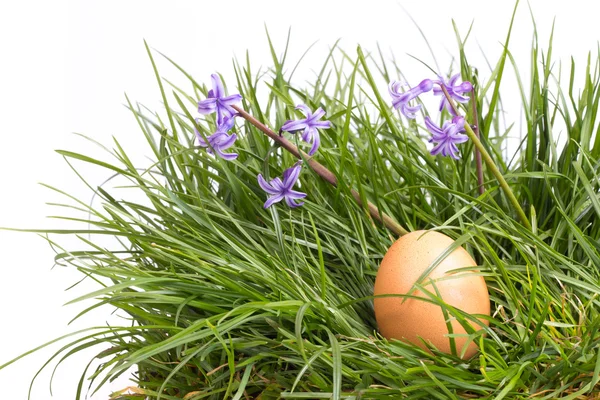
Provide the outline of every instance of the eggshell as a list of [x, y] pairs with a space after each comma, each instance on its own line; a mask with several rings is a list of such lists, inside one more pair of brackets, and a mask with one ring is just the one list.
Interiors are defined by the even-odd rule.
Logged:
[[[389, 339], [398, 339], [409, 342], [426, 349], [420, 338], [432, 344], [443, 352], [451, 353], [449, 334], [441, 306], [417, 299], [398, 297], [374, 298], [375, 315], [381, 335]], [[374, 294], [407, 294], [420, 277], [431, 265], [454, 241], [444, 234], [434, 231], [415, 231], [403, 236], [392, 245], [382, 260], [375, 282]], [[421, 283], [426, 290], [435, 294], [437, 288], [444, 302], [470, 314], [490, 315], [490, 303], [488, 289], [483, 277], [466, 272], [448, 272], [450, 271], [471, 266], [476, 270], [476, 263], [466, 250], [460, 246], [444, 259]], [[466, 334], [461, 324], [450, 315], [453, 334]], [[455, 337], [456, 350], [459, 355], [467, 342], [467, 337]], [[474, 355], [479, 349], [472, 341], [462, 357], [466, 359]], [[416, 290], [410, 294], [424, 298], [429, 298], [423, 292]], [[477, 330], [481, 328], [473, 323], [471, 325]], [[436, 287], [431, 283], [430, 278], [434, 281]]]

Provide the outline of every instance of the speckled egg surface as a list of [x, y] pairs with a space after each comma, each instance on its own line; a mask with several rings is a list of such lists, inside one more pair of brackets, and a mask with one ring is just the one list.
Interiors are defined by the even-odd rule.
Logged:
[[[451, 353], [449, 334], [442, 309], [439, 305], [412, 298], [388, 297], [374, 299], [375, 313], [380, 332], [386, 338], [404, 340], [424, 348], [421, 338], [446, 353]], [[376, 277], [374, 294], [407, 294], [421, 276], [432, 264], [454, 241], [444, 234], [434, 231], [416, 231], [405, 235], [395, 242], [384, 256]], [[436, 287], [444, 302], [470, 314], [490, 315], [490, 303], [487, 285], [482, 277], [467, 271], [455, 272], [450, 271], [471, 266], [476, 270], [476, 263], [465, 249], [459, 247], [441, 261], [421, 283], [425, 290], [436, 294]], [[453, 334], [466, 334], [461, 324], [450, 316]], [[457, 353], [461, 354], [467, 341], [467, 337], [455, 337]], [[470, 343], [463, 356], [467, 360], [479, 350], [474, 343]], [[423, 292], [416, 290], [410, 294], [420, 297], [429, 298]], [[482, 328], [472, 323], [475, 331]]]

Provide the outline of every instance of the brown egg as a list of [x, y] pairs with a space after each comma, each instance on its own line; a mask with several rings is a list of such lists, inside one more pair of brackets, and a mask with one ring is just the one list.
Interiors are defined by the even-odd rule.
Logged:
[[[432, 344], [443, 352], [451, 353], [449, 333], [441, 306], [417, 299], [397, 297], [386, 297], [374, 299], [375, 313], [380, 332], [387, 339], [398, 339], [412, 343], [422, 348], [426, 348], [421, 339]], [[407, 294], [414, 284], [431, 265], [454, 241], [444, 234], [434, 231], [415, 231], [403, 236], [392, 245], [382, 260], [375, 282], [374, 294]], [[476, 265], [475, 260], [460, 246], [446, 257], [421, 283], [426, 290], [435, 294], [437, 289], [444, 302], [470, 314], [490, 315], [490, 303], [488, 289], [483, 277], [463, 271], [455, 273], [449, 271]], [[453, 334], [465, 334], [466, 332], [460, 323], [450, 315]], [[467, 342], [467, 337], [455, 337], [456, 350], [459, 355]], [[479, 350], [475, 343], [471, 342], [462, 358], [470, 358]], [[424, 298], [429, 297], [421, 291], [415, 290], [410, 294]], [[482, 329], [472, 322], [472, 326], [477, 330]]]

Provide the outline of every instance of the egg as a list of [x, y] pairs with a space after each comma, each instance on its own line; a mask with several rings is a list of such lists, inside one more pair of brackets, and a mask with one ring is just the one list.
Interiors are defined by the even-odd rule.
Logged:
[[[380, 333], [387, 339], [399, 339], [427, 349], [422, 341], [428, 342], [443, 352], [451, 354], [451, 347], [448, 328], [442, 309], [439, 305], [415, 298], [395, 297], [382, 297], [374, 299], [375, 314]], [[413, 231], [401, 237], [389, 248], [382, 261], [376, 277], [374, 292], [375, 296], [386, 294], [408, 294], [419, 279], [430, 267], [433, 262], [455, 241], [438, 231]], [[482, 276], [467, 271], [451, 272], [454, 270], [472, 266], [476, 272], [476, 263], [464, 248], [458, 247], [438, 264], [429, 275], [420, 281], [423, 288], [436, 295], [436, 288], [445, 303], [470, 314], [490, 315], [490, 301], [487, 286]], [[466, 334], [465, 328], [449, 313], [453, 334]], [[460, 355], [468, 341], [468, 337], [454, 337], [457, 354]], [[468, 359], [478, 352], [478, 346], [470, 341], [462, 357]], [[428, 295], [419, 290], [414, 290], [411, 295], [429, 299]], [[482, 328], [474, 321], [470, 321], [476, 331]], [[487, 320], [480, 319], [487, 326]]]

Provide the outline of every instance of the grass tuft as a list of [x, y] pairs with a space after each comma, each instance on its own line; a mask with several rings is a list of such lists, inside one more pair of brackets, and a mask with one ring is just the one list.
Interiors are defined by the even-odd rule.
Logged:
[[[579, 399], [600, 397], [600, 224], [596, 225], [600, 216], [600, 128], [597, 118], [600, 95], [600, 57], [589, 55], [583, 77], [583, 91], [575, 93], [575, 60], [570, 67], [568, 90], [564, 91], [553, 67], [551, 43], [543, 54], [536, 36], [531, 55], [532, 79], [527, 88], [508, 48], [509, 40], [486, 83], [470, 63], [458, 31], [461, 76], [478, 84], [475, 93], [483, 143], [527, 215], [531, 229], [522, 224], [489, 169], [484, 170], [485, 193], [479, 194], [472, 143], [462, 146], [462, 162], [430, 155], [423, 141], [429, 135], [422, 125], [403, 122], [376, 88], [402, 72], [359, 48], [355, 56], [333, 46], [313, 84], [298, 86], [290, 79], [298, 66], [287, 66], [287, 46], [280, 58], [269, 37], [273, 66], [266, 71], [252, 71], [250, 57], [234, 61], [236, 92], [243, 94], [243, 108], [273, 130], [295, 116], [294, 105], [305, 102], [311, 110], [323, 106], [333, 127], [323, 132], [318, 161], [334, 173], [339, 185], [333, 187], [308, 168], [301, 177], [301, 190], [309, 194], [303, 207], [292, 210], [282, 205], [263, 210], [265, 198], [255, 176], [277, 177], [297, 160], [251, 124], [239, 118], [236, 126], [238, 159], [227, 163], [194, 145], [194, 127], [207, 136], [216, 128], [212, 115], [197, 124], [197, 102], [208, 90], [167, 57], [160, 59], [177, 67], [190, 82], [187, 91], [160, 77], [154, 53], [146, 44], [169, 123], [127, 98], [127, 105], [155, 159], [150, 167], [135, 166], [115, 139], [112, 162], [65, 150], [58, 151], [76, 171], [78, 163], [91, 164], [129, 183], [121, 188], [94, 187], [95, 207], [65, 194], [63, 219], [82, 223], [79, 229], [42, 231], [47, 234], [75, 235], [81, 239], [81, 249], [64, 249], [52, 238], [57, 264], [75, 268], [98, 282], [98, 290], [73, 300], [97, 299], [97, 305], [110, 304], [124, 317], [123, 326], [95, 327], [50, 342], [67, 341], [44, 367], [90, 347], [98, 347], [95, 370], [83, 367], [77, 399], [89, 384], [94, 389], [136, 366], [136, 387], [114, 393], [113, 400], [145, 397], [151, 399], [381, 399], [400, 398]], [[460, 321], [481, 351], [469, 361], [378, 336], [371, 295], [378, 264], [395, 237], [353, 199], [354, 189], [364, 205], [371, 201], [381, 212], [395, 217], [407, 230], [436, 229], [453, 238], [474, 256], [489, 287], [493, 307], [488, 326], [470, 327], [479, 320], [442, 302], [438, 294], [429, 292], [429, 301], [442, 305], [444, 312]], [[501, 158], [508, 128], [502, 123], [501, 101], [522, 102], [525, 119], [522, 142], [512, 161]], [[500, 87], [510, 65], [518, 78], [520, 99], [501, 99]], [[120, 246], [106, 248], [95, 243], [100, 234], [119, 239]], [[566, 144], [558, 146], [556, 126], [565, 126]], [[258, 88], [268, 88], [267, 96], [258, 96]]]

